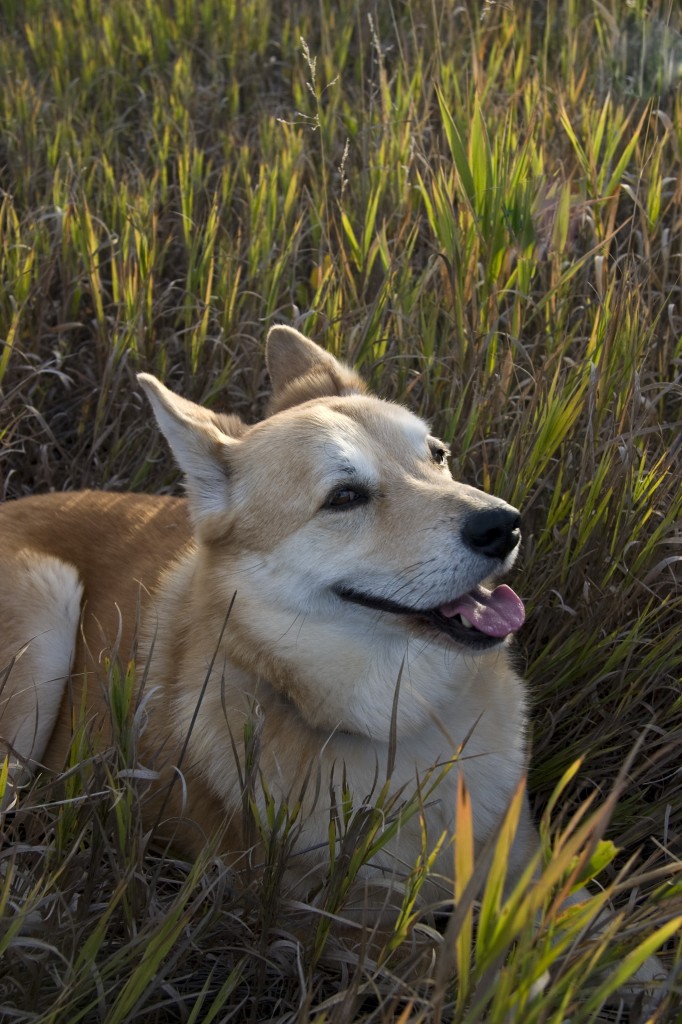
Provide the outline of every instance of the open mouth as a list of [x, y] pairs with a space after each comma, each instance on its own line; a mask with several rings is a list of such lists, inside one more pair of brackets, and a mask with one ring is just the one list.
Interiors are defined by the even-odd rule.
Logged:
[[482, 649], [496, 645], [505, 637], [517, 631], [525, 620], [525, 611], [522, 601], [511, 588], [503, 584], [490, 591], [480, 585], [454, 600], [431, 609], [417, 609], [348, 588], [336, 588], [337, 595], [344, 600], [367, 607], [394, 614], [406, 615], [427, 623], [460, 644], [469, 648]]

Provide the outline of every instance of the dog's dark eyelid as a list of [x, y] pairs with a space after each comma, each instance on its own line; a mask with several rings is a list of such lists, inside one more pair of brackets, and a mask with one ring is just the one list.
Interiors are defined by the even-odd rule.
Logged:
[[360, 486], [345, 486], [336, 489], [329, 495], [323, 506], [324, 509], [340, 509], [345, 510], [366, 503], [369, 499], [369, 495], [366, 489]]

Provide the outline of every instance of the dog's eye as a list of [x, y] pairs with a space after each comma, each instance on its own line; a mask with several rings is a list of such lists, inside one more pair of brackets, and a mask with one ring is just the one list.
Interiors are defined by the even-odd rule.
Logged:
[[446, 464], [450, 454], [449, 450], [444, 446], [434, 442], [429, 445], [432, 458], [437, 465], [444, 465]]
[[330, 495], [325, 504], [326, 508], [344, 509], [367, 502], [368, 496], [366, 492], [358, 489], [348, 488], [341, 488]]

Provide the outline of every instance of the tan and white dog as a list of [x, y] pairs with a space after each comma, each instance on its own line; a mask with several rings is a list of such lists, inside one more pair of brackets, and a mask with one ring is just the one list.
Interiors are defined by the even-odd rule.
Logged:
[[[82, 707], [84, 685], [88, 718], [106, 744], [108, 719], [102, 685], [107, 657], [114, 651], [124, 662], [136, 650], [139, 680], [144, 678], [146, 724], [140, 733], [139, 760], [165, 778], [182, 775], [163, 813], [176, 821], [176, 843], [190, 853], [218, 831], [226, 855], [243, 849], [241, 775], [235, 754], [254, 702], [261, 708], [260, 769], [275, 798], [298, 798], [303, 779], [317, 772], [317, 783], [308, 786], [296, 862], [303, 877], [327, 851], [331, 790], [344, 776], [358, 806], [392, 765], [391, 784], [397, 792], [460, 755], [472, 803], [477, 844], [493, 834], [526, 767], [525, 687], [511, 665], [508, 640], [525, 619], [521, 601], [509, 587], [490, 583], [514, 564], [520, 539], [518, 512], [503, 501], [451, 479], [446, 446], [430, 435], [427, 423], [398, 405], [372, 397], [355, 374], [293, 329], [277, 325], [267, 337], [267, 363], [274, 390], [268, 417], [254, 426], [209, 411], [175, 395], [149, 374], [139, 378], [185, 478], [187, 498], [85, 492], [32, 497], [0, 506], [0, 669], [9, 666], [0, 693], [0, 753], [10, 753], [10, 776], [16, 782], [35, 767], [63, 768], [71, 739], [73, 711]], [[406, 872], [423, 848], [417, 820], [405, 824], [372, 864], [376, 872]], [[453, 830], [457, 763], [425, 803], [429, 844]], [[536, 849], [537, 835], [525, 808], [509, 868], [516, 877]], [[435, 869], [451, 878], [452, 849], [446, 844]], [[150, 822], [160, 811], [154, 800], [148, 802]]]

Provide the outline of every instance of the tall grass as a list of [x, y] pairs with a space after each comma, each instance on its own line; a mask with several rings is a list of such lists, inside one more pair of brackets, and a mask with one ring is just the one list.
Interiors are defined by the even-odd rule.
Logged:
[[[496, 866], [483, 892], [468, 855], [466, 793], [460, 793], [457, 911], [442, 936], [425, 923], [415, 926], [407, 898], [398, 935], [362, 946], [309, 926], [287, 893], [282, 862], [295, 822], [286, 808], [265, 885], [239, 888], [212, 854], [189, 866], [151, 848], [134, 812], [147, 782], [136, 775], [130, 743], [102, 758], [88, 751], [86, 736], [60, 790], [40, 779], [16, 814], [0, 820], [12, 843], [0, 852], [0, 1015], [11, 1021], [410, 1020], [591, 1020], [646, 947], [668, 941], [663, 956], [672, 979], [657, 1019], [674, 1020], [679, 1006], [682, 710], [680, 413], [682, 388], [682, 15], [667, 0], [460, 4], [242, 0], [53, 0], [0, 0], [0, 481], [3, 497], [82, 486], [161, 491], [178, 485], [134, 385], [134, 372], [148, 368], [194, 399], [256, 419], [268, 394], [261, 351], [265, 330], [276, 318], [290, 320], [360, 367], [375, 388], [425, 414], [454, 449], [454, 475], [518, 503], [524, 510], [524, 550], [518, 585], [530, 612], [520, 647], [534, 705], [531, 793], [538, 812], [554, 807], [545, 842], [556, 850], [540, 882], [503, 900], [498, 884], [513, 819], [489, 858]], [[555, 894], [577, 862], [617, 900], [617, 914], [600, 939], [593, 928], [598, 904], [560, 916]], [[538, 998], [533, 985], [551, 963], [554, 979]], [[371, 817], [354, 825], [371, 849]], [[415, 893], [430, 859], [427, 849], [413, 879]], [[123, 667], [113, 692], [127, 692]], [[470, 914], [480, 896], [477, 932]]]

